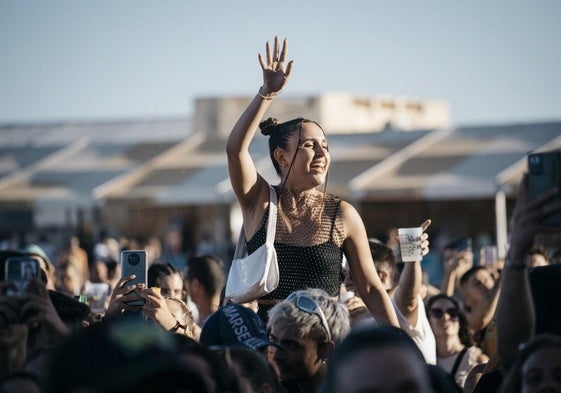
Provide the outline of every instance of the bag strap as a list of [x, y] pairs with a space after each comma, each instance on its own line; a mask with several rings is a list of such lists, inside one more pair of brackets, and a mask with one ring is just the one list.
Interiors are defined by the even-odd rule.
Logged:
[[277, 212], [277, 197], [275, 189], [269, 184], [270, 197], [268, 221], [267, 226], [267, 230], [266, 243], [272, 245], [274, 242], [276, 230]]
[[[268, 216], [267, 225], [266, 244], [273, 244], [275, 236], [276, 231], [277, 211], [277, 197], [275, 189], [269, 184], [269, 203], [269, 212]], [[243, 226], [242, 226], [236, 247], [234, 255], [234, 259], [238, 259], [244, 257], [247, 253], [247, 247], [244, 230]]]
[[450, 373], [453, 378], [455, 379], [455, 375], [457, 372], [459, 367], [468, 348], [467, 347], [463, 347], [465, 348], [460, 352], [456, 358], [453, 366]]

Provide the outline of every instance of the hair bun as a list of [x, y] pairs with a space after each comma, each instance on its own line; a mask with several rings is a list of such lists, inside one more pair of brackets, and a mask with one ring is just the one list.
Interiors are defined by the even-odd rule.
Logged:
[[271, 118], [271, 117], [266, 120], [260, 123], [259, 126], [260, 130], [263, 135], [268, 136], [272, 135], [276, 128], [279, 124], [279, 121], [275, 118]]

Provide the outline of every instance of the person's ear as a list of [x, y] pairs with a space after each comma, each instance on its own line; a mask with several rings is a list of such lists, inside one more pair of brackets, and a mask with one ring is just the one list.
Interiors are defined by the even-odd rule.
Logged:
[[202, 287], [200, 281], [196, 278], [194, 278], [188, 281], [188, 291], [190, 295], [194, 294], [198, 294], [200, 290]]
[[325, 363], [333, 351], [335, 347], [335, 345], [333, 341], [327, 341], [317, 345], [317, 351], [318, 359], [319, 359], [324, 363]]
[[378, 270], [378, 274], [382, 283], [385, 285], [390, 278], [390, 276], [387, 271], [383, 270]]
[[278, 148], [274, 151], [273, 155], [275, 159], [281, 168], [288, 168], [289, 164], [288, 155], [286, 151], [282, 149]]

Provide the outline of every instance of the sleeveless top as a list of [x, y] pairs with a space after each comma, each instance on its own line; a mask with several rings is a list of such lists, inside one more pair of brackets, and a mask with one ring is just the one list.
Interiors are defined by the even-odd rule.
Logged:
[[[293, 198], [290, 194], [287, 198], [279, 197], [279, 208], [274, 246], [277, 254], [280, 278], [278, 287], [262, 299], [285, 299], [292, 291], [310, 288], [321, 288], [331, 296], [335, 297], [339, 295], [340, 285], [343, 280], [342, 260], [343, 256], [343, 227], [340, 212], [340, 200], [329, 194], [313, 192], [313, 195]], [[248, 254], [252, 253], [265, 243], [266, 237], [266, 227], [269, 211], [267, 207], [259, 229], [247, 243]]]
[[456, 362], [459, 362], [456, 371], [452, 376], [458, 385], [463, 388], [467, 377], [472, 368], [479, 364], [477, 360], [483, 352], [479, 347], [473, 346], [467, 348], [461, 359], [458, 359], [461, 353], [456, 354], [446, 358], [439, 357], [436, 363], [450, 374]]

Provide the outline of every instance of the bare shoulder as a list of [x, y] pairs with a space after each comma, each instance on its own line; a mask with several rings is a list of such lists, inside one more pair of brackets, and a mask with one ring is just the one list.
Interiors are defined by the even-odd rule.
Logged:
[[353, 234], [360, 233], [364, 232], [364, 224], [361, 217], [355, 207], [351, 204], [347, 202], [342, 200], [340, 204], [341, 216], [345, 230], [348, 236], [352, 236]]
[[244, 222], [244, 227], [246, 235], [249, 238], [255, 233], [259, 226], [267, 208], [269, 203], [269, 185], [265, 180], [260, 177], [254, 188], [243, 199], [239, 199], [241, 209]]
[[351, 204], [345, 201], [341, 200], [340, 205], [341, 214], [342, 218], [345, 223], [351, 223], [356, 220], [360, 221], [362, 224], [362, 220], [358, 212], [355, 207]]

